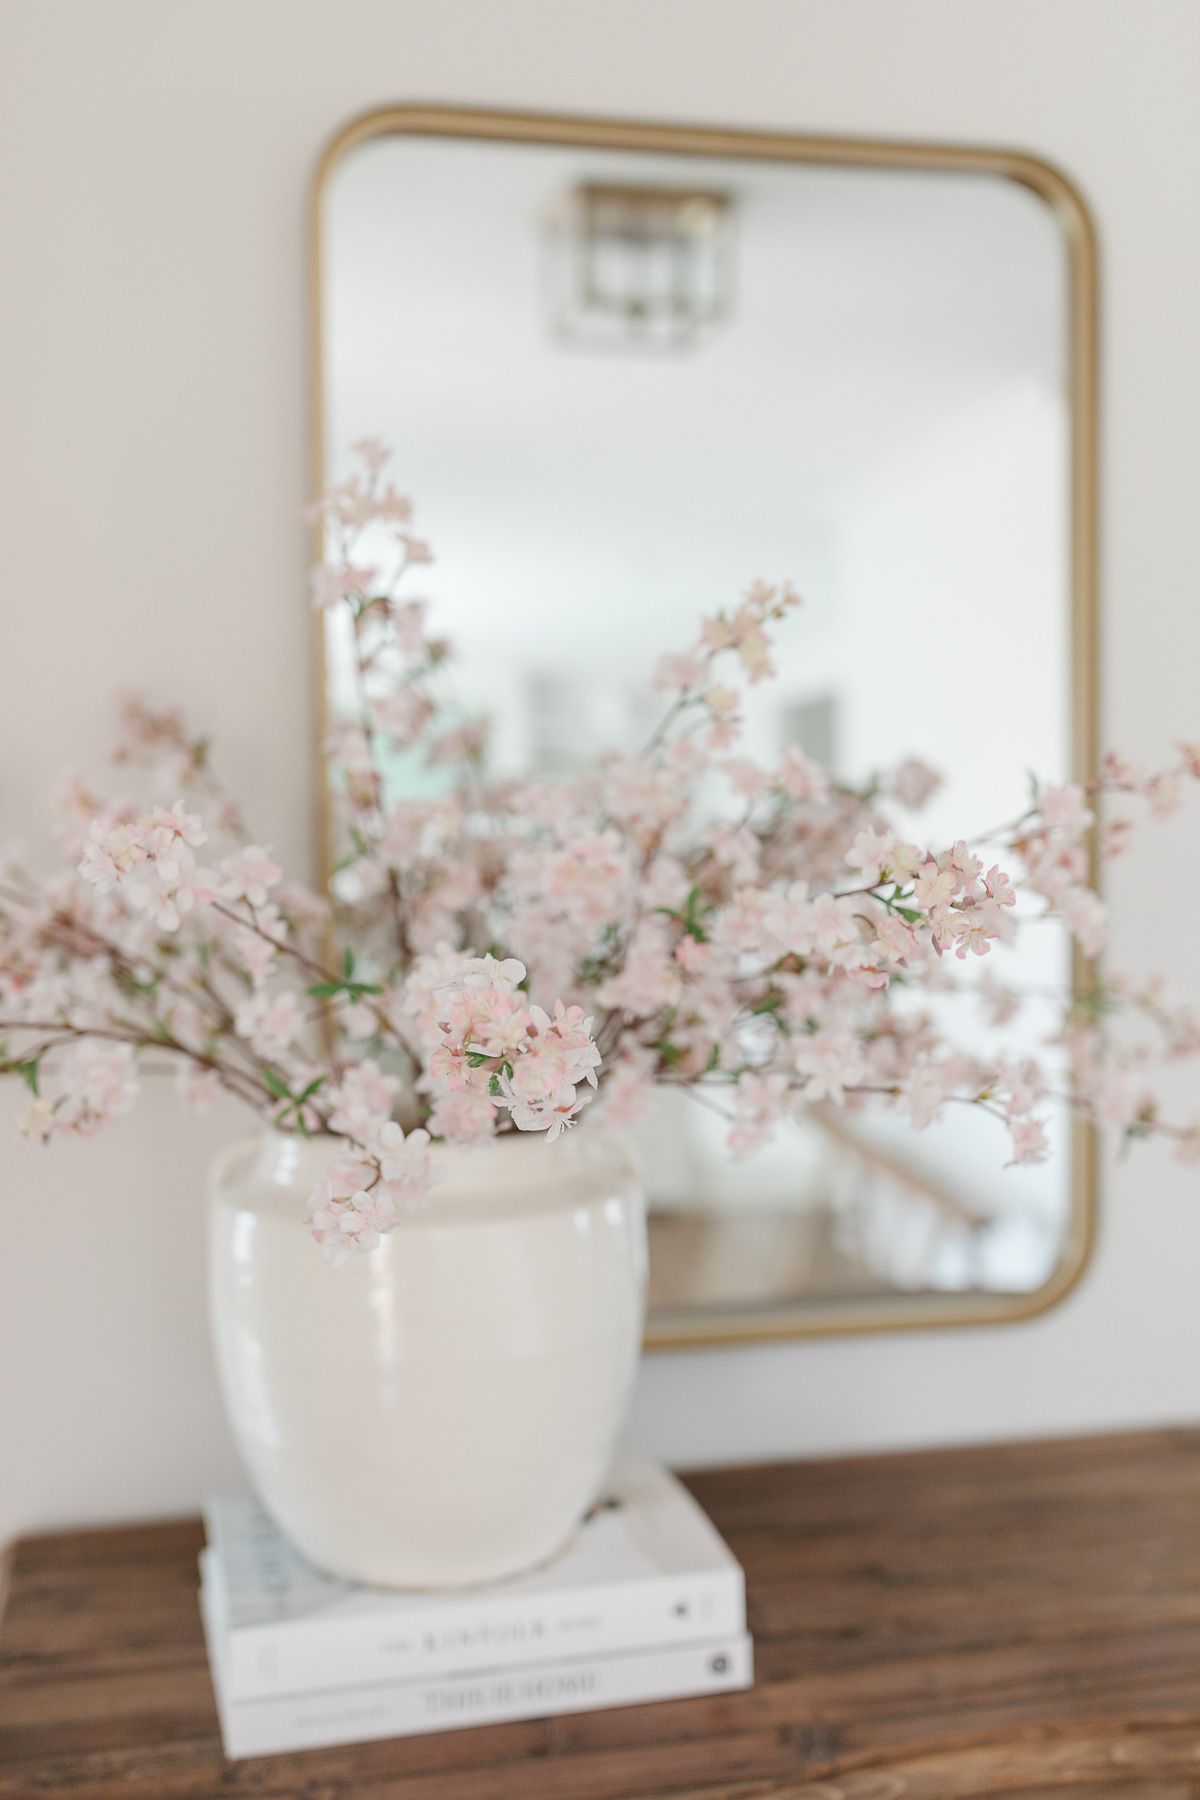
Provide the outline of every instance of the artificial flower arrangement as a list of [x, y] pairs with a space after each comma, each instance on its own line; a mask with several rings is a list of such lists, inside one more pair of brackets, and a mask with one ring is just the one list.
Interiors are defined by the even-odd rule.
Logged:
[[[913, 759], [853, 789], [794, 747], [770, 770], [738, 754], [742, 689], [772, 675], [771, 636], [798, 603], [791, 589], [756, 583], [736, 606], [703, 621], [696, 643], [657, 668], [665, 715], [642, 754], [605, 756], [577, 779], [489, 780], [481, 725], [449, 721], [437, 694], [449, 646], [428, 632], [427, 609], [404, 585], [430, 553], [412, 533], [410, 505], [383, 476], [389, 453], [373, 440], [356, 446], [360, 472], [316, 503], [328, 554], [314, 574], [315, 604], [349, 614], [357, 716], [336, 722], [326, 746], [339, 817], [338, 863], [326, 896], [286, 878], [215, 777], [208, 747], [174, 714], [127, 702], [116, 762], [148, 769], [169, 804], [108, 797], [71, 778], [58, 796], [67, 871], [46, 880], [9, 865], [0, 888], [0, 1069], [32, 1090], [18, 1128], [35, 1141], [93, 1133], [130, 1108], [143, 1076], [174, 1068], [183, 1102], [202, 1109], [227, 1091], [279, 1129], [342, 1140], [310, 1202], [312, 1235], [334, 1262], [374, 1247], [404, 1209], [424, 1204], [435, 1177], [431, 1140], [470, 1145], [517, 1131], [557, 1138], [589, 1105], [618, 1125], [634, 1121], [656, 1084], [678, 1085], [726, 1111], [732, 1152], [750, 1153], [803, 1108], [892, 1106], [920, 1130], [955, 1105], [993, 1116], [1010, 1163], [1040, 1162], [1048, 1153], [1045, 1110], [1057, 1100], [1131, 1138], [1163, 1133], [1185, 1158], [1200, 1158], [1200, 1122], [1174, 1125], [1159, 1114], [1153, 1067], [1200, 1051], [1200, 1023], [1149, 987], [1092, 974], [1080, 993], [1039, 994], [1038, 1054], [979, 1053], [1026, 1000], [1002, 979], [962, 982], [967, 960], [1003, 954], [1025, 922], [1054, 918], [1090, 959], [1102, 948], [1105, 912], [1090, 880], [1091, 847], [1110, 857], [1127, 848], [1134, 803], [1165, 816], [1200, 772], [1200, 746], [1153, 775], [1109, 755], [1094, 785], [1034, 786], [1022, 814], [986, 837], [933, 845], [895, 821], [929, 797], [938, 778]], [[384, 771], [399, 751], [441, 775], [431, 798], [393, 798]], [[366, 560], [368, 544], [391, 553], [390, 573]], [[953, 1004], [972, 1009], [973, 1027], [952, 1024]]]

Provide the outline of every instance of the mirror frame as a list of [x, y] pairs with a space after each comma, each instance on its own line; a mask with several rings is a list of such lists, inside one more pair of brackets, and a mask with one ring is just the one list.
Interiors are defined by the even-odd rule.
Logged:
[[[335, 134], [318, 161], [310, 190], [308, 278], [309, 334], [310, 476], [314, 495], [326, 486], [324, 435], [325, 362], [322, 289], [325, 198], [330, 175], [355, 148], [376, 137], [410, 135], [788, 163], [984, 174], [1012, 181], [1031, 191], [1051, 210], [1062, 233], [1066, 258], [1069, 426], [1071, 777], [1087, 782], [1097, 771], [1098, 649], [1097, 608], [1097, 255], [1095, 227], [1080, 193], [1060, 171], [1039, 158], [1011, 149], [781, 133], [419, 104], [397, 104], [360, 114]], [[699, 1309], [647, 1321], [645, 1344], [650, 1349], [710, 1348], [739, 1343], [940, 1327], [987, 1326], [1035, 1317], [1062, 1301], [1078, 1283], [1093, 1253], [1097, 1232], [1097, 1156], [1094, 1130], [1076, 1119], [1071, 1128], [1070, 1206], [1062, 1257], [1046, 1284], [1026, 1294], [924, 1293], [762, 1309]], [[320, 750], [327, 719], [323, 617], [314, 616], [315, 875], [323, 888], [330, 868], [331, 818]], [[1088, 965], [1076, 951], [1073, 982], [1078, 992]], [[323, 554], [319, 530], [315, 527], [313, 561]]]

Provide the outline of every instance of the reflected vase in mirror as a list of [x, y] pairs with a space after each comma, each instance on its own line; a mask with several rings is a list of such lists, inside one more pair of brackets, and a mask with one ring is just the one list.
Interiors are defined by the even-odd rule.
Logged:
[[329, 1143], [273, 1132], [232, 1147], [213, 1167], [210, 1205], [210, 1318], [224, 1396], [240, 1452], [261, 1499], [296, 1546], [320, 1569], [357, 1582], [413, 1589], [450, 1588], [496, 1580], [536, 1566], [564, 1549], [597, 1496], [627, 1410], [640, 1350], [646, 1269], [643, 1206], [637, 1172], [616, 1139], [586, 1126], [550, 1150], [539, 1137], [511, 1136], [471, 1150], [435, 1149], [436, 1205], [408, 1212], [372, 1253], [332, 1270], [315, 1252], [304, 1217], [307, 1197], [333, 1155]]

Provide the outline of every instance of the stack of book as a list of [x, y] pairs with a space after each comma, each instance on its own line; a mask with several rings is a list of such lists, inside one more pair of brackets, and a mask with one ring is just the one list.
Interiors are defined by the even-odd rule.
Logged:
[[326, 1575], [305, 1562], [253, 1498], [215, 1499], [206, 1509], [208, 1546], [201, 1554], [201, 1604], [225, 1751], [231, 1757], [289, 1751], [546, 1715], [621, 1706], [747, 1687], [753, 1680], [742, 1571], [696, 1502], [670, 1474], [640, 1459], [624, 1457], [572, 1545], [552, 1564], [508, 1582], [470, 1590], [415, 1594], [360, 1586]]

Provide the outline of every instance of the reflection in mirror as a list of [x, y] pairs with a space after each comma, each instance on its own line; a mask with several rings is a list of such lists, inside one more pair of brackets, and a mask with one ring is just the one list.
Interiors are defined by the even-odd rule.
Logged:
[[[662, 711], [648, 679], [659, 653], [688, 645], [700, 614], [731, 603], [755, 576], [793, 579], [806, 600], [779, 646], [780, 680], [749, 696], [745, 753], [769, 763], [795, 745], [855, 784], [905, 754], [943, 766], [946, 778], [911, 825], [929, 841], [966, 821], [984, 828], [1020, 813], [1027, 779], [1012, 747], [1051, 778], [1065, 778], [1080, 740], [1072, 698], [1071, 256], [1059, 215], [1030, 187], [978, 168], [917, 168], [418, 135], [381, 129], [334, 162], [322, 191], [321, 368], [325, 473], [340, 478], [354, 440], [380, 434], [439, 554], [425, 587], [459, 660], [447, 708], [486, 715], [497, 766], [561, 774], [605, 747], [635, 749]], [[995, 1297], [1032, 1294], [1054, 1281], [1079, 1243], [1085, 1198], [1066, 1128], [1050, 1163], [1006, 1171], [970, 1120], [942, 1122], [924, 1133], [854, 1111], [819, 1115], [748, 1163], [729, 1158], [725, 1122], [680, 1093], [664, 1094], [640, 1141], [652, 1198], [652, 1335], [694, 1337], [774, 1326], [805, 1329], [996, 1311]], [[1020, 979], [1033, 989], [1065, 978], [1064, 951], [1032, 930], [1022, 939]], [[1002, 1027], [984, 1005], [970, 1010], [974, 1031], [1015, 1054], [1042, 1029], [1034, 1008]], [[327, 705], [334, 717], [348, 700], [346, 644], [326, 643]], [[398, 794], [437, 779], [399, 759], [391, 773]], [[953, 975], [986, 983], [986, 964]]]

